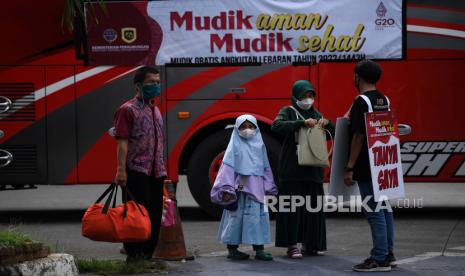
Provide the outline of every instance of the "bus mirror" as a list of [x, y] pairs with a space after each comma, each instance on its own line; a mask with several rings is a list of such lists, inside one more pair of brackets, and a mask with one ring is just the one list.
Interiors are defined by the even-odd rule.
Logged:
[[111, 137], [115, 137], [116, 133], [115, 132], [115, 127], [111, 127], [108, 131], [108, 133]]
[[412, 128], [409, 125], [405, 124], [398, 124], [399, 134], [401, 136], [410, 134], [412, 132]]

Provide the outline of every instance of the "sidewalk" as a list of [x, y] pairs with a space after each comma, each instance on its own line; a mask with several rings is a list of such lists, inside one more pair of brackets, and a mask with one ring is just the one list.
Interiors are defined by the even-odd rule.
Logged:
[[[93, 203], [104, 190], [107, 185], [37, 185], [38, 189], [15, 190], [6, 190], [0, 191], [0, 211], [12, 211], [67, 210], [84, 210], [92, 203]], [[465, 208], [465, 183], [406, 183], [406, 200], [403, 199], [396, 202], [399, 208], [412, 208], [413, 206], [427, 208]], [[178, 185], [177, 196], [179, 207], [199, 207], [191, 195], [184, 177]], [[326, 183], [325, 189], [326, 191], [328, 186]]]

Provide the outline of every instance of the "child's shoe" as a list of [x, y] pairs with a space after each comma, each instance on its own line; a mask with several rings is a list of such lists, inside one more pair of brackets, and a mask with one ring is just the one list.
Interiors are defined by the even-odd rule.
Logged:
[[242, 252], [237, 249], [229, 249], [229, 254], [228, 252], [227, 258], [234, 260], [245, 260], [249, 258], [250, 256], [247, 254]]
[[271, 254], [266, 252], [263, 250], [257, 250], [256, 252], [255, 259], [260, 260], [266, 261], [270, 261], [274, 259], [273, 258]]

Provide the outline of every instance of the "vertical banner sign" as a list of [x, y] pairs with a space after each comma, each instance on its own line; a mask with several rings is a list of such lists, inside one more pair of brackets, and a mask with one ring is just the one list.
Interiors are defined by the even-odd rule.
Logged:
[[384, 112], [369, 112], [365, 113], [365, 119], [367, 135], [367, 140], [373, 187], [374, 195], [376, 202], [389, 199], [403, 198], [405, 194], [400, 151], [400, 144], [398, 128], [398, 122], [394, 112], [390, 111]]
[[200, 0], [170, 0], [168, 1], [148, 1], [105, 2], [107, 13], [101, 12], [96, 3], [89, 2], [85, 3], [89, 62], [92, 65], [112, 64], [127, 65], [148, 64], [152, 65], [177, 64], [222, 64], [253, 63], [271, 64], [316, 63], [321, 61], [373, 59], [403, 59], [404, 45], [405, 22], [403, 22], [403, 0], [282, 0], [248, 0], [226, 1]]

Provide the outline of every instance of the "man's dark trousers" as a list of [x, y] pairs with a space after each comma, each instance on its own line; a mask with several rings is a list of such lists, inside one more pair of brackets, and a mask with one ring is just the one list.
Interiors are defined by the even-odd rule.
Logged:
[[153, 176], [149, 176], [143, 173], [127, 169], [127, 182], [126, 186], [135, 198], [138, 203], [143, 205], [147, 209], [151, 221], [152, 231], [150, 239], [144, 242], [132, 243], [124, 243], [124, 248], [128, 256], [150, 259], [157, 245], [159, 236], [163, 206], [163, 179], [157, 179]]

